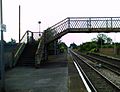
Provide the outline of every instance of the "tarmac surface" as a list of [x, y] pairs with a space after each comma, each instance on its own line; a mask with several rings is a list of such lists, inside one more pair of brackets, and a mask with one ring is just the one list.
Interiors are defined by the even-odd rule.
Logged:
[[50, 56], [48, 60], [48, 62], [47, 62], [38, 69], [36, 69], [32, 67], [17, 67], [9, 71], [7, 71], [6, 76], [6, 92], [68, 92], [68, 73], [67, 58], [66, 54], [62, 55]]

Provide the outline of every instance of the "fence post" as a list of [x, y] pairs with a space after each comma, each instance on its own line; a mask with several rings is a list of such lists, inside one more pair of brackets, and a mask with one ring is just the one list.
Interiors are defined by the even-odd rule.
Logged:
[[86, 20], [87, 24], [87, 30], [89, 27], [89, 22], [90, 21]]
[[70, 18], [68, 16], [68, 30], [70, 27]]
[[112, 25], [112, 16], [111, 19], [111, 30], [113, 28]]
[[89, 18], [89, 28], [91, 28], [91, 18]]
[[108, 20], [106, 20], [106, 28], [108, 28]]

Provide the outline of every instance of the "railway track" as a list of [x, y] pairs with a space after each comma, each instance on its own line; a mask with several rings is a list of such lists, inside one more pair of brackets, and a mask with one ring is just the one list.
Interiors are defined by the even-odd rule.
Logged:
[[[79, 54], [81, 55], [95, 63], [101, 64], [102, 66], [102, 67], [106, 68], [120, 76], [120, 65], [118, 64], [117, 66], [117, 62], [119, 63], [119, 61], [117, 61], [114, 60], [109, 58], [109, 60], [107, 57], [107, 60], [104, 56], [104, 59], [101, 55], [100, 57], [98, 56], [97, 56], [93, 55], [95, 56], [91, 55], [87, 55], [80, 53]], [[102, 58], [101, 59], [101, 57], [102, 57]], [[115, 62], [115, 63], [114, 64], [114, 62]]]
[[89, 64], [87, 63], [85, 59], [81, 56], [80, 56], [74, 52], [72, 51], [69, 52], [71, 53], [74, 60], [79, 67], [80, 70], [81, 68], [83, 72], [82, 73], [88, 78], [84, 78], [86, 79], [88, 84], [89, 84], [90, 89], [92, 89], [91, 92], [120, 92], [120, 88], [117, 86], [107, 78], [104, 76], [98, 71]]
[[[94, 57], [99, 58], [107, 62], [109, 61], [109, 63], [116, 65], [119, 67], [120, 67], [120, 59], [111, 57], [109, 56], [102, 55], [91, 53], [89, 53], [89, 55]], [[113, 63], [113, 61], [114, 61], [114, 62]]]

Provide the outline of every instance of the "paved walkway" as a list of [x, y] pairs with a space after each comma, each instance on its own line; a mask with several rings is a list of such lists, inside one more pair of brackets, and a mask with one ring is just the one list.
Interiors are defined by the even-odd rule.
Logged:
[[67, 56], [65, 55], [59, 55], [57, 56], [50, 56], [49, 59], [48, 63], [44, 64], [40, 69], [38, 69], [27, 67], [17, 67], [11, 70], [6, 73], [6, 92], [68, 92], [68, 73], [67, 60]]

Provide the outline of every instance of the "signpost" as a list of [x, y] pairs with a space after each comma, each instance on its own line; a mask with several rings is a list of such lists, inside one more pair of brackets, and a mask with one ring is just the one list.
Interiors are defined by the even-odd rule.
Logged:
[[6, 25], [5, 24], [1, 24], [0, 26], [0, 30], [4, 31], [5, 33], [6, 31]]
[[0, 69], [1, 81], [0, 86], [1, 84], [0, 88], [1, 86], [0, 91], [1, 92], [5, 92], [5, 75], [4, 64], [5, 66], [4, 61], [4, 46], [3, 35], [3, 31], [7, 30], [6, 29], [6, 27], [3, 23], [3, 19], [2, 10], [2, 0], [0, 0], [0, 26], [1, 38], [0, 51], [1, 49], [0, 54], [0, 58], [1, 56], [0, 61]]

